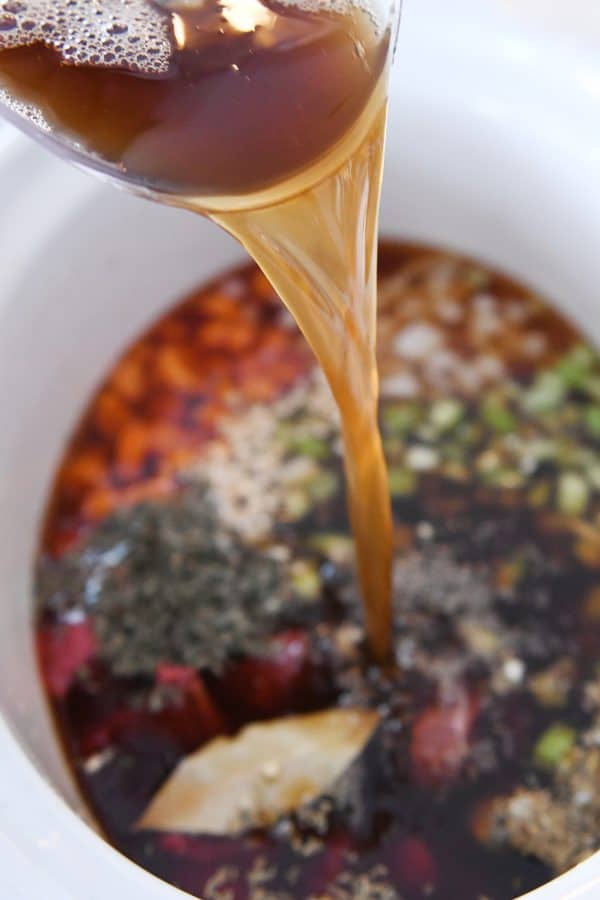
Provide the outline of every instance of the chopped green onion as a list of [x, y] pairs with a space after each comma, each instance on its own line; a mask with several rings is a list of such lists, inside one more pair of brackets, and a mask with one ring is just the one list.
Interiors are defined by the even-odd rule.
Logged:
[[508, 433], [517, 430], [517, 420], [506, 404], [504, 399], [497, 394], [492, 394], [484, 399], [481, 408], [481, 417], [483, 421], [487, 426], [500, 433]]
[[560, 475], [558, 482], [557, 495], [557, 504], [560, 511], [565, 514], [576, 516], [583, 514], [588, 505], [589, 499], [589, 488], [584, 478], [579, 474], [575, 472], [565, 472]]
[[394, 436], [402, 436], [408, 433], [418, 425], [422, 415], [420, 407], [414, 403], [406, 403], [399, 405], [391, 405], [384, 407], [381, 416], [384, 431]]
[[539, 374], [530, 388], [524, 392], [521, 400], [524, 411], [534, 415], [555, 410], [565, 398], [566, 391], [564, 382], [556, 372], [547, 371]]
[[437, 432], [446, 432], [455, 428], [462, 418], [464, 414], [464, 404], [457, 399], [449, 398], [434, 403], [430, 411], [429, 418], [431, 423]]
[[555, 723], [546, 730], [537, 741], [534, 750], [534, 760], [537, 765], [543, 768], [555, 768], [562, 760], [574, 745], [576, 738], [576, 731], [571, 727], [561, 723]]
[[398, 497], [407, 496], [415, 492], [417, 484], [417, 478], [414, 472], [408, 468], [399, 466], [390, 468], [388, 473], [389, 487], [392, 497]]

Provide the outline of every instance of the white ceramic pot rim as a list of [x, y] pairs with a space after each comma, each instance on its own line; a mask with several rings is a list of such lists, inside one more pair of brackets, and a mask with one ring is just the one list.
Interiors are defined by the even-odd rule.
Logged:
[[[586, 162], [587, 189], [583, 200], [600, 211], [600, 138], [594, 114], [600, 99], [600, 67], [593, 57], [519, 31], [498, 15], [484, 35], [480, 21], [454, 18], [435, 0], [423, 0], [418, 14], [407, 5], [393, 87], [393, 103], [422, 109], [424, 115], [440, 107], [439, 96], [444, 94], [448, 110], [458, 109], [467, 95], [483, 121], [500, 128], [520, 128], [535, 152], [535, 141], [529, 134], [533, 109], [544, 119], [544, 135], [556, 151]], [[9, 712], [0, 718], [0, 747], [3, 787], [0, 803], [0, 862], [5, 896], [21, 900], [103, 900], [108, 896], [133, 900], [169, 900], [188, 896], [139, 869], [105, 843], [68, 805], [41, 771], [27, 749]], [[534, 893], [537, 900], [573, 900], [600, 896], [600, 854]], [[28, 154], [37, 161], [41, 158], [18, 140], [0, 148], [0, 172]], [[415, 237], [432, 235], [422, 210], [414, 209], [407, 213], [408, 229]], [[79, 182], [68, 200], [72, 212], [98, 189], [96, 184]], [[452, 245], [457, 224], [440, 217], [433, 232], [440, 241]], [[486, 256], [485, 244], [479, 243], [477, 229], [467, 231], [460, 248]], [[496, 260], [521, 274], [519, 260], [507, 245], [506, 254], [499, 251]], [[585, 193], [580, 167], [568, 172], [569, 190]], [[391, 129], [402, 132], [402, 119], [392, 112]], [[470, 0], [464, 0], [463, 12], [470, 7]], [[576, 317], [588, 318], [584, 308]], [[553, 271], [548, 273], [549, 282], [556, 278]], [[387, 168], [394, 171], [394, 156]], [[558, 161], [550, 158], [550, 169]], [[395, 139], [389, 143], [395, 153]], [[0, 296], [0, 323], [3, 311]], [[396, 155], [402, 157], [400, 143]], [[545, 154], [540, 144], [540, 160]]]

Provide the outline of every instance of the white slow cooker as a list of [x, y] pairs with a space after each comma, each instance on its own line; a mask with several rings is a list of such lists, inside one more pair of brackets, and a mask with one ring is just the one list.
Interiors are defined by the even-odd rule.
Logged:
[[[112, 360], [142, 328], [190, 288], [241, 257], [241, 250], [214, 226], [188, 214], [155, 206], [116, 191], [50, 157], [4, 126], [0, 130], [0, 380], [1, 395], [0, 466], [0, 893], [2, 900], [170, 900], [187, 896], [139, 869], [105, 843], [87, 818], [61, 758], [37, 676], [32, 637], [31, 565], [51, 477], [67, 437], [92, 390]], [[512, 18], [511, 0], [407, 0], [393, 81], [382, 221], [383, 233], [446, 245], [475, 255], [513, 273], [548, 295], [599, 341], [600, 331], [600, 55], [583, 41], [541, 32], [530, 23]], [[538, 900], [600, 899], [600, 854], [531, 895]], [[522, 12], [542, 1], [522, 0]]]

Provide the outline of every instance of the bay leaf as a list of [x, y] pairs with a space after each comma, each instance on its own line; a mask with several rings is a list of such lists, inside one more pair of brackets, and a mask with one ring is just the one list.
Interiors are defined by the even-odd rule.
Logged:
[[377, 711], [355, 709], [333, 709], [311, 714], [292, 716], [247, 726], [234, 737], [218, 737], [182, 761], [153, 799], [137, 824], [138, 828], [177, 832], [221, 835], [234, 834], [248, 827], [268, 826], [283, 814], [293, 811], [324, 793], [359, 755], [372, 735], [379, 721]]

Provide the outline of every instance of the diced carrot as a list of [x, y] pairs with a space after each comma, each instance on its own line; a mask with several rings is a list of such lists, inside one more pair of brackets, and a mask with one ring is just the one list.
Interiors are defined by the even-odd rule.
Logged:
[[197, 367], [178, 346], [167, 345], [159, 350], [157, 362], [157, 372], [160, 378], [168, 385], [173, 388], [192, 391], [198, 388], [199, 381]]
[[116, 461], [119, 467], [131, 475], [139, 469], [145, 456], [151, 448], [151, 437], [149, 427], [144, 423], [132, 418], [127, 425], [121, 430], [117, 438], [116, 447]]
[[139, 356], [135, 356], [134, 353], [129, 353], [117, 366], [114, 371], [111, 380], [111, 385], [125, 398], [130, 401], [136, 401], [144, 394], [147, 384], [144, 362]]
[[97, 521], [104, 518], [112, 512], [118, 504], [118, 495], [111, 488], [101, 487], [86, 495], [81, 504], [82, 512], [85, 518], [92, 521]]
[[103, 435], [110, 438], [114, 436], [119, 430], [128, 420], [131, 414], [130, 410], [125, 402], [117, 392], [106, 387], [99, 395], [93, 408], [94, 424]]
[[107, 463], [106, 457], [101, 450], [93, 448], [76, 453], [72, 456], [62, 470], [62, 478], [72, 486], [78, 488], [93, 487], [102, 482], [106, 471]]

